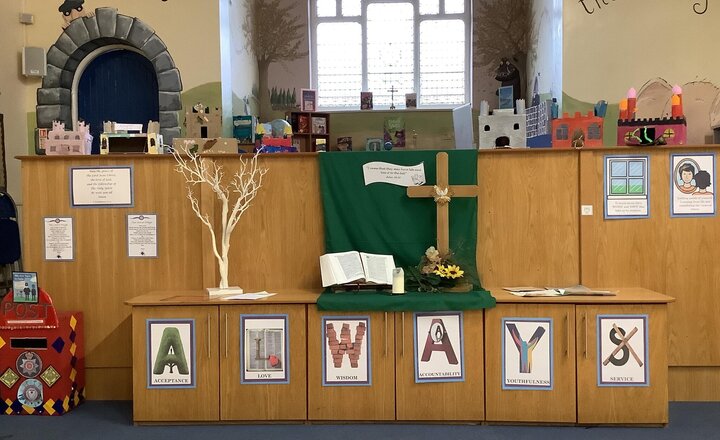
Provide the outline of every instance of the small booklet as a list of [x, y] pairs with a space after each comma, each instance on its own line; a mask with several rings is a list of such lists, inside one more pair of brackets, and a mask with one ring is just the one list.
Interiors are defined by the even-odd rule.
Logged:
[[617, 292], [605, 290], [594, 290], [582, 285], [577, 285], [575, 286], [561, 288], [555, 287], [536, 287], [532, 286], [510, 287], [504, 287], [503, 289], [514, 295], [524, 297], [542, 297], [565, 296], [615, 296]]
[[561, 296], [565, 294], [561, 289], [548, 289], [539, 287], [529, 286], [521, 286], [519, 287], [503, 287], [503, 289], [509, 292], [514, 295], [524, 297], [544, 297]]
[[320, 256], [320, 260], [322, 283], [323, 287], [351, 283], [357, 281], [387, 285], [392, 285], [392, 271], [395, 267], [393, 255], [386, 255], [372, 254], [354, 251], [349, 252], [331, 253]]

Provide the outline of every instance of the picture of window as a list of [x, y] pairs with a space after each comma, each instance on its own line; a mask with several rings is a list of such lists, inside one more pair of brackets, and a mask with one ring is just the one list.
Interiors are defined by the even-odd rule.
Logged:
[[605, 156], [604, 190], [605, 200], [605, 219], [622, 218], [649, 218], [649, 158], [645, 156]]

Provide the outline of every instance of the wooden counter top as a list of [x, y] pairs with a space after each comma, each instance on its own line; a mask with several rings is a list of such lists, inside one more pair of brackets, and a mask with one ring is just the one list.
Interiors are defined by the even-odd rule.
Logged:
[[315, 304], [320, 294], [321, 288], [316, 290], [298, 289], [283, 289], [279, 291], [268, 291], [277, 294], [270, 297], [256, 300], [225, 300], [220, 297], [209, 297], [205, 291], [198, 290], [190, 291], [155, 291], [125, 301], [125, 304], [133, 306], [188, 306], [211, 305], [242, 305], [265, 304]]
[[674, 302], [675, 298], [644, 288], [632, 287], [613, 288], [605, 287], [593, 289], [600, 290], [618, 291], [616, 296], [585, 296], [573, 295], [553, 297], [522, 297], [513, 295], [499, 287], [487, 288], [495, 298], [497, 303], [517, 303], [538, 304], [542, 303], [555, 304], [663, 304]]

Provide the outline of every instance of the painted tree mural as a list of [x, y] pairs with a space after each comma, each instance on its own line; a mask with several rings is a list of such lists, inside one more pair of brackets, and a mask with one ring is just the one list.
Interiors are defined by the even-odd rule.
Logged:
[[308, 52], [304, 46], [306, 26], [300, 18], [291, 13], [294, 7], [293, 2], [280, 0], [245, 0], [248, 12], [243, 27], [246, 39], [247, 49], [257, 58], [259, 77], [259, 85], [260, 119], [265, 120], [270, 117], [272, 111], [271, 102], [271, 92], [268, 85], [268, 72], [271, 64], [277, 62], [288, 62], [307, 56]]
[[526, 92], [527, 70], [527, 57], [530, 49], [532, 37], [532, 0], [476, 0], [474, 4], [475, 8], [474, 19], [475, 38], [474, 45], [474, 63], [493, 73], [505, 57], [519, 70], [522, 90]]

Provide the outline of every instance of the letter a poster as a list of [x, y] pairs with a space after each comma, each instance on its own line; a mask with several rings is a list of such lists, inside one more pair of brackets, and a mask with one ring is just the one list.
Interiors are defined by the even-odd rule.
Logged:
[[598, 386], [615, 387], [632, 386], [649, 386], [648, 367], [648, 352], [647, 315], [598, 315], [597, 319], [598, 339]]
[[350, 317], [340, 316], [338, 317], [323, 317], [322, 321], [323, 357], [322, 361], [323, 369], [323, 386], [371, 386], [370, 349], [370, 316]]
[[195, 377], [195, 323], [193, 319], [172, 320], [150, 319], [146, 321], [147, 327], [147, 368], [148, 388], [195, 388], [196, 384]]
[[414, 313], [414, 320], [415, 383], [432, 382], [459, 382], [464, 381], [463, 322], [461, 312], [446, 312], [444, 313]]
[[552, 342], [553, 338], [553, 331], [552, 318], [542, 319], [508, 318], [502, 320], [503, 331], [502, 336], [502, 389], [507, 390], [553, 390]]

